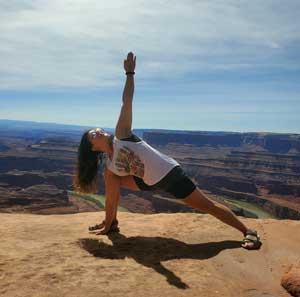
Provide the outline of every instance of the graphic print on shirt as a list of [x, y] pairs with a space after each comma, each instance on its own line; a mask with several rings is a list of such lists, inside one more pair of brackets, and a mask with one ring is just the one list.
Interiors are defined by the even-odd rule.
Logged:
[[130, 175], [134, 175], [139, 177], [142, 178], [144, 177], [144, 164], [141, 160], [138, 155], [135, 154], [132, 150], [125, 146], [118, 151], [118, 153], [116, 161], [116, 166], [118, 170], [123, 171], [129, 174]]

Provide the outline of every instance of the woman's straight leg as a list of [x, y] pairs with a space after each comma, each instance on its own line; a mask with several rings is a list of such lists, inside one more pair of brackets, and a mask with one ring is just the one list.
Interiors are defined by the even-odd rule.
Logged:
[[197, 187], [189, 196], [181, 200], [188, 205], [192, 207], [201, 211], [202, 212], [210, 214], [217, 218], [223, 222], [235, 228], [240, 231], [245, 235], [248, 229], [238, 218], [229, 208], [221, 204], [210, 199]]
[[[238, 218], [229, 208], [221, 204], [210, 199], [197, 187], [189, 196], [181, 200], [188, 205], [205, 213], [210, 214], [217, 218], [223, 222], [235, 228], [240, 231], [245, 235], [247, 230], [249, 230]], [[126, 176], [121, 178], [121, 187], [129, 189], [135, 191], [140, 191], [133, 178], [133, 176]]]

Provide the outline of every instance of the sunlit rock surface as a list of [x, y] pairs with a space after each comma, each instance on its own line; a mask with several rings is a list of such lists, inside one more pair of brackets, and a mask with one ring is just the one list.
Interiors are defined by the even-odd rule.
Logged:
[[300, 221], [265, 219], [267, 220], [241, 219], [250, 227], [258, 230], [264, 244], [260, 250], [248, 251], [240, 247], [242, 236], [239, 232], [208, 215], [187, 213], [171, 214], [143, 214], [119, 213], [120, 233], [114, 233], [107, 236], [103, 236], [88, 232], [88, 226], [100, 222], [104, 217], [104, 212], [85, 213], [62, 215], [0, 214], [0, 232], [1, 236], [0, 247], [0, 295], [4, 297], [27, 296], [35, 297], [52, 296], [83, 296], [88, 297], [111, 296], [162, 296], [166, 297], [199, 296], [282, 297], [290, 296], [281, 285], [281, 278], [289, 266], [299, 260]]

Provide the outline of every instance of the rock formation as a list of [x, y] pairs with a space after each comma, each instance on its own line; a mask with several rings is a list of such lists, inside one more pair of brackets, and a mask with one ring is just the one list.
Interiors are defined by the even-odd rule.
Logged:
[[[300, 219], [300, 170], [299, 135], [293, 134], [249, 133], [201, 132], [177, 131], [146, 131], [141, 135], [143, 131], [135, 131], [143, 138], [156, 148], [176, 159], [195, 183], [211, 197], [218, 196], [219, 200], [234, 199], [241, 203], [248, 202], [259, 207], [269, 215], [282, 219]], [[31, 208], [25, 203], [40, 203], [42, 207], [50, 203], [50, 196], [45, 196], [46, 204], [42, 195], [36, 199], [20, 200], [19, 196], [21, 190], [42, 184], [55, 187], [61, 191], [72, 190], [72, 177], [76, 164], [77, 149], [82, 131], [75, 127], [65, 127], [55, 126], [51, 129], [50, 125], [39, 125], [32, 123], [26, 123], [31, 126], [27, 132], [25, 124], [5, 122], [2, 130], [0, 121], [0, 212], [5, 211], [2, 207], [11, 196], [13, 203], [20, 201], [19, 210], [25, 205], [28, 212]], [[192, 211], [185, 206], [169, 200], [170, 196], [166, 194], [144, 192], [134, 193], [122, 189], [122, 203], [132, 211], [149, 213], [164, 212], [179, 212]], [[54, 199], [51, 203], [60, 209], [60, 214], [64, 209], [67, 213], [77, 211], [95, 211], [95, 205], [85, 204], [77, 199], [69, 199], [71, 205], [66, 206], [64, 199]], [[235, 213], [249, 217], [259, 216], [242, 207], [229, 205]], [[99, 181], [99, 194], [104, 194], [104, 181], [100, 174]]]
[[284, 288], [293, 296], [296, 297], [300, 297], [300, 263], [299, 261], [298, 265], [292, 265], [284, 275], [282, 278], [281, 283]]

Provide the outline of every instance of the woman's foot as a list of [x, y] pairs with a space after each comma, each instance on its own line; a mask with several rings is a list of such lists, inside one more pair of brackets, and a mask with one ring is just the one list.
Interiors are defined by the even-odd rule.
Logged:
[[262, 244], [260, 240], [260, 236], [258, 235], [257, 231], [249, 229], [246, 232], [245, 236], [243, 240], [243, 242], [241, 246], [246, 249], [251, 250], [260, 249], [260, 248]]

